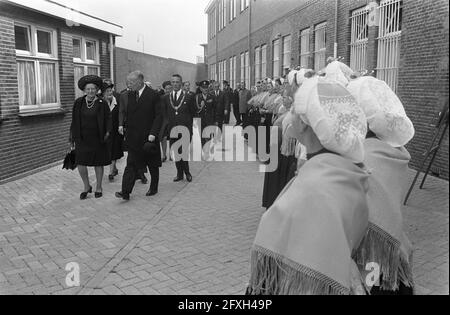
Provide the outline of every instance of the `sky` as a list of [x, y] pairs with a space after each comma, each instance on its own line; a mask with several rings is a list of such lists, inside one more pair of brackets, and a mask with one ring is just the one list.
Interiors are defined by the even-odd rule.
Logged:
[[197, 56], [203, 56], [203, 48], [199, 45], [207, 42], [207, 17], [204, 12], [210, 0], [99, 0], [95, 1], [89, 0], [53, 0], [78, 10], [114, 23], [123, 26], [123, 37], [117, 37], [116, 46], [128, 49], [147, 53], [159, 56], [195, 63]]

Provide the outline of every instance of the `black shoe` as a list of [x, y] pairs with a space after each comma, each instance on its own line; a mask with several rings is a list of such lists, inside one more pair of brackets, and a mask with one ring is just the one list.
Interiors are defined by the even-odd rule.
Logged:
[[145, 185], [148, 183], [148, 180], [144, 175], [141, 179], [141, 183]]
[[192, 182], [193, 178], [191, 174], [189, 172], [187, 175], [186, 173], [186, 178], [189, 183]]
[[183, 181], [184, 177], [182, 176], [179, 176], [175, 177], [173, 181], [176, 182], [178, 182]]
[[149, 190], [146, 194], [147, 197], [151, 197], [156, 195], [158, 194], [158, 190]]
[[98, 199], [103, 197], [103, 193], [101, 192], [95, 192], [95, 198]]
[[121, 192], [117, 192], [115, 195], [117, 198], [122, 199], [126, 201], [129, 201], [130, 200], [130, 196], [129, 194], [125, 194]]
[[113, 182], [114, 180], [114, 175], [109, 175], [108, 178], [110, 182]]
[[93, 190], [93, 189], [91, 186], [89, 190], [87, 191], [89, 192], [84, 192], [80, 194], [80, 200], [86, 200], [89, 193], [90, 194], [91, 194]]

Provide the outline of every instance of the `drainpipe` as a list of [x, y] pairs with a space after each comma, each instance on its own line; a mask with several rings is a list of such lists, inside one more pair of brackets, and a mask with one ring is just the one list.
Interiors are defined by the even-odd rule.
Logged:
[[114, 35], [110, 34], [110, 39], [109, 37], [110, 45], [110, 77], [113, 82], [115, 82], [114, 73], [114, 41], [113, 36]]
[[338, 12], [339, 0], [335, 0], [335, 20], [334, 37], [335, 40], [334, 45], [334, 58], [337, 58], [338, 56], [338, 38], [337, 40], [338, 32]]

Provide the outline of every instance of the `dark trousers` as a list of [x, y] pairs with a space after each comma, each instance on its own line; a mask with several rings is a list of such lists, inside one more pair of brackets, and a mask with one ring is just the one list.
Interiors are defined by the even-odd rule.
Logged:
[[239, 104], [234, 104], [232, 105], [233, 109], [233, 113], [238, 124], [242, 123], [240, 115]]
[[[189, 162], [182, 159], [180, 161], [176, 162], [175, 163], [177, 171], [177, 177], [180, 178], [184, 177], [184, 174], [189, 175], [190, 175], [190, 171]], [[177, 139], [171, 139], [170, 142], [170, 146], [171, 146], [176, 142], [179, 140]], [[181, 146], [178, 150], [178, 154], [183, 154], [182, 149], [182, 147]]]
[[122, 184], [122, 193], [127, 194], [131, 194], [133, 190], [135, 183], [136, 179], [136, 175], [140, 173], [138, 172], [143, 169], [143, 164], [149, 169], [151, 177], [151, 181], [150, 190], [154, 191], [158, 191], [159, 181], [159, 168], [153, 166], [148, 162], [144, 162], [145, 158], [138, 153], [132, 151], [128, 151], [127, 165], [124, 172]]
[[240, 117], [240, 122], [244, 124], [243, 127], [245, 128], [248, 124], [247, 117], [247, 113], [243, 113], [245, 114], [240, 114], [241, 118]]

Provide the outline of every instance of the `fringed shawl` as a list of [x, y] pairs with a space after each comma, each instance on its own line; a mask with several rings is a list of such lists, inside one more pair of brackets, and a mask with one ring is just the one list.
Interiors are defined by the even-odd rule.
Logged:
[[401, 281], [405, 286], [414, 287], [411, 262], [412, 252], [412, 247], [403, 230], [402, 201], [408, 182], [408, 164], [411, 158], [406, 148], [395, 148], [386, 143], [374, 138], [365, 140], [366, 159], [365, 163], [372, 173], [369, 179], [368, 203], [369, 207], [369, 230], [355, 256], [357, 262], [361, 270], [364, 270], [367, 263], [375, 262], [379, 264], [382, 276], [380, 287], [384, 290], [397, 290]]
[[274, 204], [262, 217], [252, 250], [251, 267], [251, 275], [248, 294], [289, 295], [309, 294], [318, 295], [329, 294], [336, 295], [341, 294], [345, 295], [353, 293], [356, 286], [361, 286], [360, 282], [355, 285], [355, 264], [351, 257], [352, 252], [358, 247], [368, 228], [368, 210], [366, 196], [368, 174], [349, 160], [337, 155], [326, 153], [314, 157], [301, 168], [297, 177], [290, 182]]

